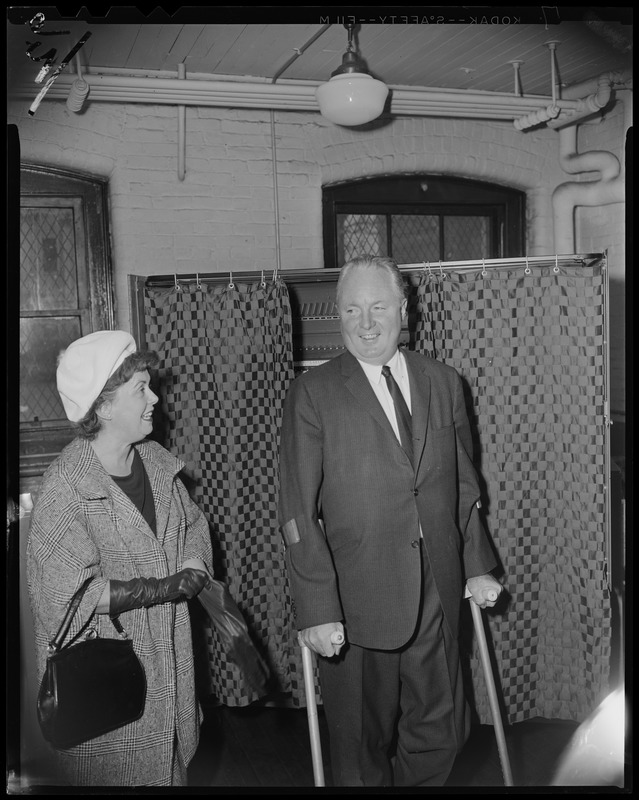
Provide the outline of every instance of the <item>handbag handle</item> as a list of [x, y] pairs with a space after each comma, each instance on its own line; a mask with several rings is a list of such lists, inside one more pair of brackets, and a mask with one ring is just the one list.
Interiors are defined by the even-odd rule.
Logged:
[[[73, 596], [70, 602], [64, 617], [56, 634], [49, 644], [49, 648], [50, 652], [57, 652], [60, 648], [67, 634], [76, 611], [88, 587], [89, 583], [94, 579], [92, 575], [80, 586]], [[127, 635], [121, 624], [117, 618], [111, 618], [111, 621], [119, 634], [125, 638]]]

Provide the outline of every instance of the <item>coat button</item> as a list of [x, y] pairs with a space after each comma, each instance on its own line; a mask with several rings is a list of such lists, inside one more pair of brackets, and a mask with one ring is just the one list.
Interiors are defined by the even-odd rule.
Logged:
[[420, 545], [419, 540], [414, 540], [411, 542], [411, 546], [414, 548], [419, 548]]
[[419, 495], [419, 491], [418, 489], [414, 489], [413, 492], [414, 496], [418, 496]]

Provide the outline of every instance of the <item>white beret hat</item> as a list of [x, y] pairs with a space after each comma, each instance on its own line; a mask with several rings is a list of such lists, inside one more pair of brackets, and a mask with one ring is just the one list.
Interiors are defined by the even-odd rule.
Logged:
[[79, 339], [70, 344], [60, 355], [56, 376], [58, 390], [68, 419], [74, 422], [81, 421], [99, 395], [108, 380], [128, 356], [137, 350], [135, 341], [131, 335], [124, 331], [97, 331]]

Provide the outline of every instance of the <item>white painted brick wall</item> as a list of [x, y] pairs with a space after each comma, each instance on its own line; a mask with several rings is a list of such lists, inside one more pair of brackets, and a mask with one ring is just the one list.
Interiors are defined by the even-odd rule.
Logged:
[[[108, 179], [118, 325], [128, 329], [128, 275], [175, 274], [273, 269], [277, 263], [274, 191], [270, 111], [186, 107], [186, 180], [178, 180], [177, 108], [165, 106], [89, 103], [81, 115], [70, 113], [63, 102], [44, 101], [33, 118], [27, 116], [28, 100], [8, 106], [8, 123], [18, 125], [22, 160], [78, 171]], [[281, 267], [287, 269], [323, 267], [321, 189], [325, 184], [372, 176], [419, 172], [479, 179], [523, 190], [527, 195], [527, 249], [529, 256], [553, 253], [552, 191], [562, 183], [575, 178], [562, 172], [558, 162], [558, 133], [545, 128], [525, 133], [516, 131], [511, 123], [437, 118], [399, 118], [376, 130], [358, 131], [332, 125], [315, 113], [274, 112]], [[617, 204], [576, 211], [576, 248], [580, 253], [608, 250], [611, 280], [625, 282], [624, 209]], [[623, 111], [615, 109], [603, 123], [579, 127], [579, 152], [601, 148], [621, 157], [624, 125]], [[624, 359], [622, 334], [617, 326], [612, 339], [612, 379], [619, 398], [623, 392]]]

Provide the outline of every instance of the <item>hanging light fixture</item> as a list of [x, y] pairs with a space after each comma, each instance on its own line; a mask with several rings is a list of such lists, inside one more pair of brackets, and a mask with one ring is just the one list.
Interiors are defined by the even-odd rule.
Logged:
[[329, 81], [316, 88], [316, 95], [322, 116], [336, 124], [347, 126], [359, 125], [373, 120], [381, 115], [389, 90], [383, 82], [375, 79], [369, 74], [363, 61], [354, 50], [353, 41], [354, 25], [344, 24], [348, 31], [348, 47], [342, 58], [342, 64], [333, 72]]

